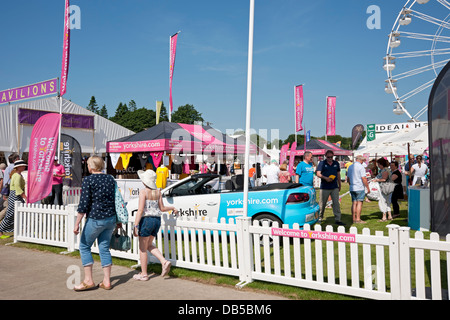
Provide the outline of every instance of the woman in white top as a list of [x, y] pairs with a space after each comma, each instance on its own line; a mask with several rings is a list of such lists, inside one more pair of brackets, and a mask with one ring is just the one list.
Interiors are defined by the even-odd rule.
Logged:
[[412, 166], [411, 169], [411, 174], [414, 174], [414, 177], [412, 185], [415, 186], [418, 179], [421, 179], [421, 184], [424, 185], [425, 181], [425, 177], [428, 171], [428, 169], [427, 165], [422, 162], [422, 155], [421, 157], [420, 155], [416, 157], [417, 163]]
[[153, 246], [153, 241], [160, 229], [162, 212], [171, 211], [175, 214], [179, 212], [173, 207], [168, 207], [164, 206], [161, 193], [156, 186], [156, 173], [152, 170], [143, 171], [139, 169], [138, 174], [146, 188], [140, 191], [139, 198], [139, 204], [137, 213], [135, 218], [134, 235], [139, 238], [139, 247], [141, 266], [141, 273], [132, 276], [135, 280], [146, 281], [150, 278], [147, 273], [147, 250], [160, 261], [162, 268], [161, 276], [165, 276], [169, 273], [171, 265], [170, 261], [166, 260], [157, 247]]

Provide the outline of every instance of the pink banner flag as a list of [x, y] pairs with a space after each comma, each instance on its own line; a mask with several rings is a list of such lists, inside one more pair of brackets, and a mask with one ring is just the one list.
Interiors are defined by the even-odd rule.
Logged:
[[176, 52], [177, 41], [178, 33], [177, 33], [170, 38], [170, 72], [169, 76], [170, 82], [170, 95], [169, 99], [170, 107], [170, 115], [173, 111], [173, 107], [172, 92], [172, 83], [174, 71], [175, 62]]
[[64, 29], [63, 50], [62, 61], [61, 76], [60, 95], [62, 96], [66, 93], [67, 85], [68, 72], [69, 66], [70, 44], [70, 24], [69, 13], [70, 15], [69, 9], [70, 3], [69, 5], [69, 0], [65, 0], [65, 12]]
[[281, 164], [287, 159], [287, 155], [289, 148], [289, 143], [286, 144], [282, 146], [280, 152], [281, 150], [280, 155], [280, 164]]
[[42, 199], [50, 194], [52, 187], [53, 166], [55, 154], [57, 149], [59, 128], [61, 118], [61, 114], [55, 113], [50, 113], [39, 118], [33, 128], [30, 140], [28, 163], [27, 196], [27, 203], [33, 203]]
[[327, 97], [327, 108], [326, 129], [326, 135], [328, 136], [332, 136], [336, 135], [336, 120], [335, 116], [336, 106], [336, 97]]
[[303, 129], [302, 125], [303, 119], [304, 107], [303, 86], [301, 85], [296, 87], [295, 88], [295, 106], [296, 126], [296, 132], [302, 131]]
[[294, 163], [297, 146], [297, 143], [294, 141], [291, 146], [291, 149], [289, 163], [289, 171], [291, 176], [295, 174], [294, 169]]

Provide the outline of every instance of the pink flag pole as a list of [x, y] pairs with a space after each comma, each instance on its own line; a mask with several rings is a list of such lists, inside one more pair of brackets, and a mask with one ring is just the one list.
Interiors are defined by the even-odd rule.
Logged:
[[294, 94], [295, 112], [294, 110], [295, 115], [294, 120], [295, 118], [295, 142], [297, 142], [297, 134], [298, 132], [303, 130], [302, 124], [303, 122], [304, 102], [303, 91], [303, 84], [299, 85], [294, 87]]
[[[69, 0], [65, 0], [64, 26], [63, 47], [62, 64], [61, 71], [60, 94], [59, 98], [60, 100], [60, 114], [62, 118], [62, 104], [63, 96], [66, 92], [67, 86], [68, 71], [69, 67], [70, 47], [70, 21], [69, 17], [70, 11], [69, 13], [70, 2]], [[60, 152], [61, 130], [61, 121], [60, 121], [58, 137], [57, 156], [59, 160]]]
[[172, 89], [172, 85], [174, 70], [176, 54], [177, 39], [178, 35], [181, 31], [178, 31], [177, 33], [169, 37], [169, 44], [170, 42], [169, 61], [170, 66], [169, 75], [169, 122], [171, 122], [171, 117], [173, 110]]

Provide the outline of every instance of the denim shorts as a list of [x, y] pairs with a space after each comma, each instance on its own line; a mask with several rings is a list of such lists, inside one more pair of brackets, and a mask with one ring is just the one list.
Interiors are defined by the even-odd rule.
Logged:
[[139, 225], [139, 231], [138, 235], [141, 237], [147, 237], [152, 236], [156, 237], [161, 225], [161, 218], [159, 217], [147, 216], [149, 217], [143, 217], [140, 222]]
[[363, 202], [365, 197], [365, 191], [350, 191], [351, 197], [353, 202], [355, 201], [359, 201]]

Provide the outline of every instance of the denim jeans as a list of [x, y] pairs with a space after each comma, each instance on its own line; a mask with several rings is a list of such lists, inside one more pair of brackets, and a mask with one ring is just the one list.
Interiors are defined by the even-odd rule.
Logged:
[[95, 240], [97, 239], [102, 268], [112, 265], [112, 261], [110, 251], [110, 241], [116, 225], [116, 215], [105, 219], [97, 220], [88, 218], [82, 232], [79, 247], [82, 264], [85, 267], [94, 264], [94, 261], [91, 252], [91, 248]]

